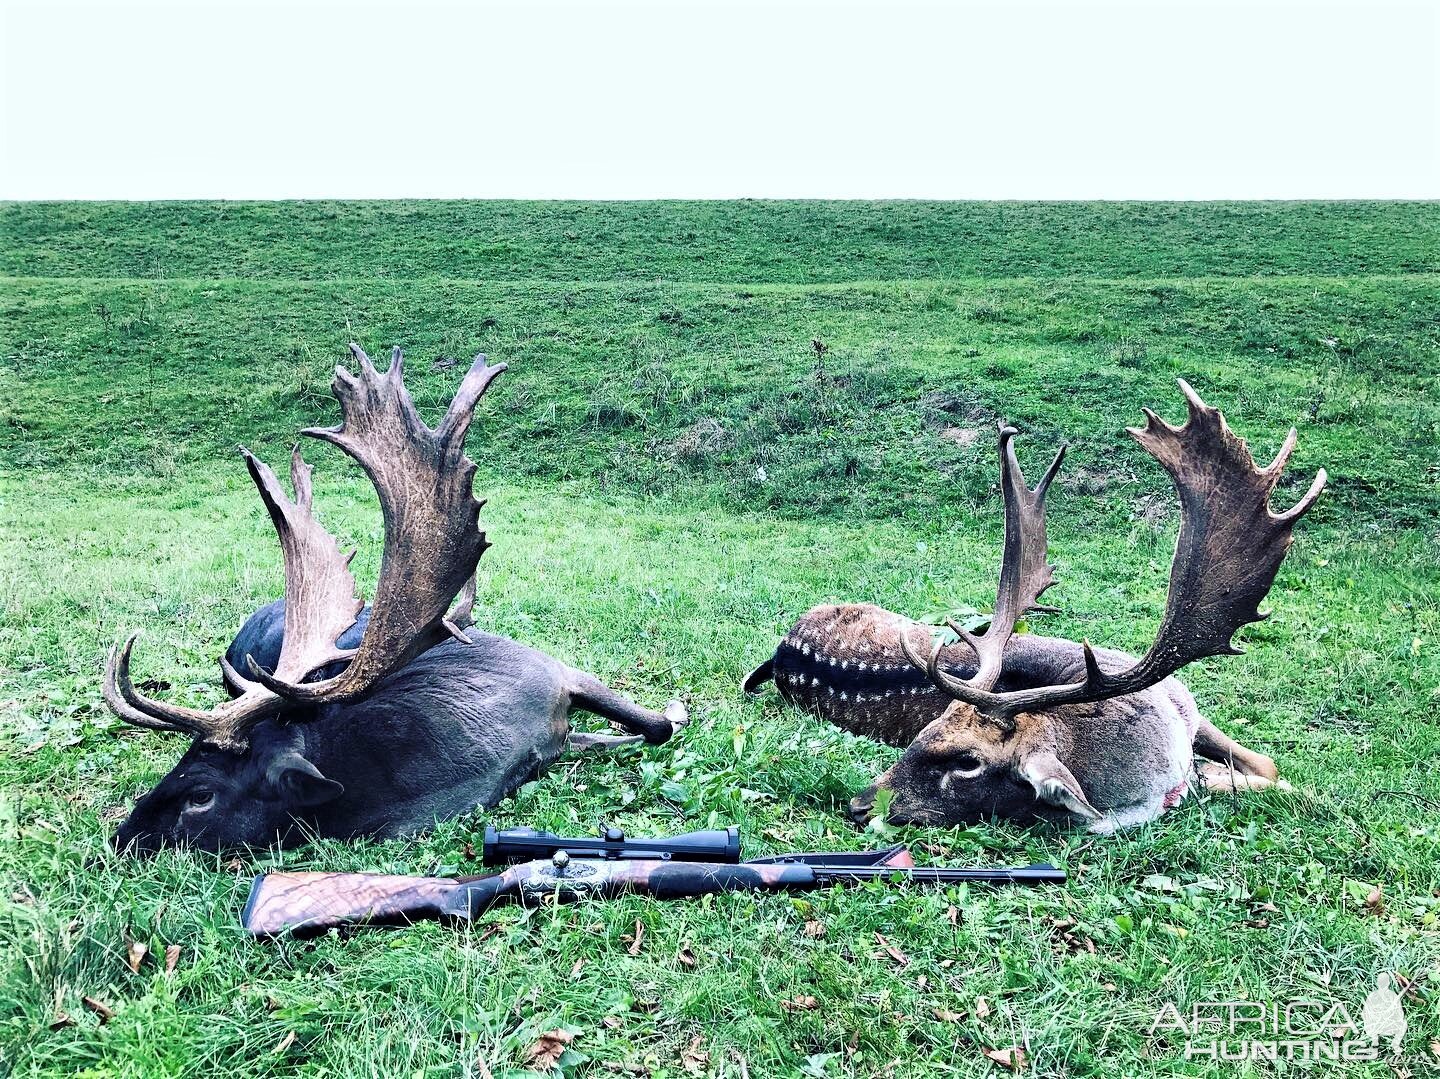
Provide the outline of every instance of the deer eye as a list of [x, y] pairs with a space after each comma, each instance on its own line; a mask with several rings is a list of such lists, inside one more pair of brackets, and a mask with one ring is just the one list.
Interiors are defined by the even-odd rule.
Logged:
[[972, 778], [982, 772], [984, 768], [984, 761], [974, 753], [968, 752], [962, 752], [953, 758], [951, 773], [960, 778]]
[[982, 774], [985, 768], [985, 762], [975, 754], [968, 752], [962, 752], [948, 759], [949, 767], [939, 779], [939, 786], [942, 792], [948, 792], [954, 782], [972, 779]]
[[197, 789], [190, 792], [186, 798], [185, 811], [202, 811], [210, 808], [214, 801], [214, 792], [207, 789]]

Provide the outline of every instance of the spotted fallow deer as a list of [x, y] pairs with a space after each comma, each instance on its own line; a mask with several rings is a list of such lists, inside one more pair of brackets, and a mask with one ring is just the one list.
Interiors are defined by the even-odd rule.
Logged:
[[[333, 388], [342, 412], [342, 424], [303, 432], [334, 444], [361, 465], [378, 493], [384, 525], [383, 553], [374, 601], [363, 605], [349, 568], [350, 558], [312, 514], [311, 469], [295, 450], [290, 464], [295, 499], [287, 499], [270, 467], [241, 450], [280, 539], [285, 573], [285, 597], [253, 614], [220, 662], [230, 700], [207, 712], [149, 698], [136, 688], [129, 673], [134, 636], [109, 655], [103, 697], [119, 718], [144, 729], [185, 733], [195, 740], [179, 762], [136, 806], [115, 837], [120, 849], [143, 852], [178, 843], [213, 849], [295, 842], [310, 836], [392, 836], [422, 830], [443, 819], [497, 802], [568, 749], [666, 741], [687, 720], [684, 705], [672, 700], [662, 715], [639, 706], [593, 677], [518, 642], [470, 628], [477, 562], [488, 546], [471, 486], [476, 468], [463, 446], [478, 400], [504, 368], [477, 355], [438, 428], [423, 423], [405, 386], [400, 349], [382, 375], [358, 346], [350, 346], [359, 372], [337, 367]], [[599, 714], [633, 733], [622, 735], [572, 733], [569, 714], [576, 708]]]
[[998, 594], [988, 629], [977, 635], [950, 621], [955, 644], [932, 643], [932, 628], [868, 604], [817, 606], [798, 621], [769, 659], [745, 679], [750, 693], [772, 678], [784, 699], [850, 731], [905, 749], [899, 761], [849, 804], [852, 817], [863, 822], [875, 814], [879, 792], [889, 791], [888, 819], [893, 823], [956, 824], [992, 817], [1081, 823], [1102, 833], [1155, 818], [1178, 803], [1196, 783], [1225, 791], [1283, 786], [1272, 759], [1239, 745], [1204, 718], [1174, 672], [1202, 657], [1239, 653], [1231, 637], [1254, 620], [1292, 541], [1292, 528], [1316, 501], [1327, 479], [1323, 468], [1295, 507], [1277, 515], [1269, 501], [1297, 439], [1293, 428], [1272, 464], [1258, 469], [1244, 441], [1231, 432], [1221, 414], [1180, 380], [1188, 405], [1188, 421], [1176, 428], [1145, 408], [1146, 426], [1128, 433], [1168, 471], [1179, 495], [1182, 517], [1172, 566], [1166, 611], [1153, 644], [1143, 659], [1069, 640], [1014, 633], [1016, 624], [1053, 582], [1045, 534], [1045, 496], [1065, 454], [1063, 447], [1036, 487], [1027, 487], [1014, 452], [1015, 429], [1002, 425], [999, 436], [1005, 536]]

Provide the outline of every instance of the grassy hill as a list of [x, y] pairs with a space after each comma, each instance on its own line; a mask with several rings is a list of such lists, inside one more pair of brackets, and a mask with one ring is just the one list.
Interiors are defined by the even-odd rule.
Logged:
[[[1149, 1028], [1162, 1002], [1315, 999], [1358, 1009], [1381, 969], [1410, 978], [1408, 1049], [1422, 1058], [1440, 1031], [1440, 781], [1435, 780], [1440, 511], [1440, 208], [1433, 204], [422, 203], [11, 204], [1, 207], [0, 564], [0, 828], [0, 1054], [16, 1074], [507, 1074], [543, 1029], [576, 1031], [570, 1074], [874, 1075], [985, 1074], [984, 1049], [1024, 1044], [1039, 1074], [1226, 1074]], [[1324, 464], [1332, 488], [1304, 526], [1244, 658], [1204, 663], [1184, 675], [1211, 719], [1279, 762], [1297, 794], [1190, 802], [1156, 823], [1112, 839], [1001, 825], [902, 834], [934, 862], [1060, 861], [1075, 878], [1064, 892], [859, 892], [662, 905], [633, 900], [531, 915], [503, 910], [465, 932], [431, 926], [303, 944], [257, 945], [240, 939], [235, 919], [251, 874], [266, 866], [474, 872], [464, 853], [487, 822], [584, 831], [611, 819], [636, 834], [739, 822], [754, 851], [867, 844], [838, 809], [894, 756], [735, 687], [796, 615], [821, 600], [869, 600], [916, 615], [990, 603], [1001, 524], [991, 434], [1000, 416], [1018, 425], [1026, 462], [1072, 444], [1050, 519], [1061, 613], [1036, 620], [1040, 629], [1142, 651], [1161, 612], [1175, 516], [1162, 472], [1122, 436], [1143, 403], [1178, 416], [1177, 375], [1189, 379], [1266, 458], [1293, 424], [1301, 434], [1283, 504]], [[513, 801], [409, 843], [327, 844], [271, 857], [118, 859], [104, 845], [119, 815], [179, 756], [178, 742], [120, 728], [98, 701], [99, 662], [111, 641], [142, 626], [141, 672], [191, 704], [215, 699], [214, 661], [243, 617], [280, 588], [274, 541], [232, 446], [280, 459], [298, 427], [334, 420], [328, 374], [353, 338], [375, 353], [403, 344], [417, 401], [438, 408], [476, 350], [511, 365], [470, 435], [494, 547], [481, 565], [481, 624], [548, 649], [650, 703], [683, 694], [696, 721], [676, 745], [559, 766]], [[379, 517], [355, 471], [315, 446], [317, 507], [374, 579]], [[182, 947], [176, 973], [123, 961], [129, 941]], [[87, 995], [117, 1013], [102, 1026]]]

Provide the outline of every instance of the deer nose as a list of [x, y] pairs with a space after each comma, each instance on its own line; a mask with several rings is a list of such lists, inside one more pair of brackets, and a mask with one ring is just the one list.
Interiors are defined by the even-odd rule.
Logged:
[[866, 825], [874, 815], [875, 799], [875, 790], [872, 788], [852, 798], [847, 807], [847, 814], [853, 823], [860, 825]]
[[158, 837], [148, 832], [127, 829], [123, 826], [111, 838], [111, 845], [118, 855], [136, 858], [146, 858], [158, 852], [163, 847]]

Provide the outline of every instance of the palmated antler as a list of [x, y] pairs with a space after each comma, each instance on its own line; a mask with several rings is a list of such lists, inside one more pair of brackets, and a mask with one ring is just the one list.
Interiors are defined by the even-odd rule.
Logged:
[[[476, 519], [483, 504], [471, 494], [475, 463], [463, 454], [463, 444], [477, 402], [506, 365], [488, 366], [484, 355], [477, 356], [438, 428], [431, 429], [421, 420], [404, 385], [402, 354], [396, 347], [389, 370], [381, 375], [358, 345], [350, 345], [360, 374], [338, 367], [332, 388], [343, 410], [341, 425], [302, 432], [334, 443], [364, 467], [379, 495], [386, 530], [381, 570], [370, 620], [357, 649], [339, 649], [337, 639], [353, 624], [363, 606], [348, 568], [349, 560], [311, 514], [310, 470], [295, 452], [292, 464], [295, 502], [286, 500], [269, 468], [242, 450], [279, 533], [285, 558], [286, 598], [284, 642], [275, 672], [267, 672], [247, 655], [248, 678], [221, 661], [228, 679], [243, 689], [241, 696], [206, 713], [144, 698], [131, 684], [128, 665], [134, 637], [111, 656], [105, 677], [104, 698], [123, 720], [148, 728], [186, 731], [219, 747], [242, 750], [255, 723], [279, 713], [290, 700], [314, 703], [354, 700], [428, 649], [453, 636], [466, 641], [461, 628], [471, 623], [477, 562], [488, 545]], [[305, 682], [316, 670], [338, 660], [350, 661], [341, 673], [318, 682]]]
[[1123, 672], [1104, 673], [1088, 641], [1084, 645], [1086, 676], [1078, 682], [997, 693], [980, 690], [947, 674], [939, 686], [998, 724], [1012, 727], [1014, 715], [1061, 705], [1097, 701], [1138, 692], [1161, 681], [1189, 663], [1208, 656], [1240, 653], [1231, 640], [1240, 627], [1267, 617], [1259, 609], [1293, 540], [1293, 525], [1314, 505], [1326, 482], [1326, 472], [1320, 469], [1306, 494], [1290, 509], [1277, 515], [1268, 504], [1298, 437], [1292, 427], [1277, 457], [1264, 469], [1257, 467], [1245, 441], [1231, 432], [1219, 410], [1207, 405], [1184, 380], [1178, 383], [1189, 404], [1187, 421], [1175, 428], [1145, 408], [1146, 427], [1126, 431], [1169, 472], [1181, 501], [1182, 521], [1172, 565], [1166, 611], [1154, 642], [1144, 657]]
[[[433, 430], [422, 422], [404, 385], [402, 351], [394, 349], [390, 367], [382, 376], [358, 345], [350, 345], [360, 369], [358, 376], [338, 367], [332, 388], [341, 405], [342, 423], [332, 428], [309, 428], [302, 433], [334, 443], [364, 467], [379, 495], [385, 531], [381, 567], [370, 621], [348, 667], [332, 678], [310, 683], [268, 674], [251, 662], [251, 674], [263, 684], [291, 699], [310, 702], [353, 700], [423, 652], [451, 636], [464, 639], [462, 631], [446, 617], [451, 605], [469, 582], [488, 543], [477, 522], [483, 504], [471, 494], [476, 464], [464, 455], [463, 445], [477, 402], [506, 365], [488, 366], [483, 354], [475, 359], [439, 426]], [[461, 609], [468, 618], [470, 601], [462, 600]]]
[[946, 623], [975, 651], [979, 667], [971, 679], [960, 679], [940, 668], [941, 647], [935, 646], [928, 661], [921, 658], [902, 631], [899, 639], [911, 663], [926, 670], [934, 681], [951, 693], [992, 690], [1002, 672], [1003, 654], [1016, 625], [1026, 612], [1037, 607], [1039, 596], [1054, 583], [1053, 566], [1048, 564], [1044, 498], [1063, 460], [1066, 447], [1060, 449], [1038, 484], [1032, 490], [1026, 483], [1014, 449], [1015, 427], [999, 425], [999, 449], [1005, 529], [1001, 571], [996, 601], [988, 629], [979, 637], [948, 618]]

